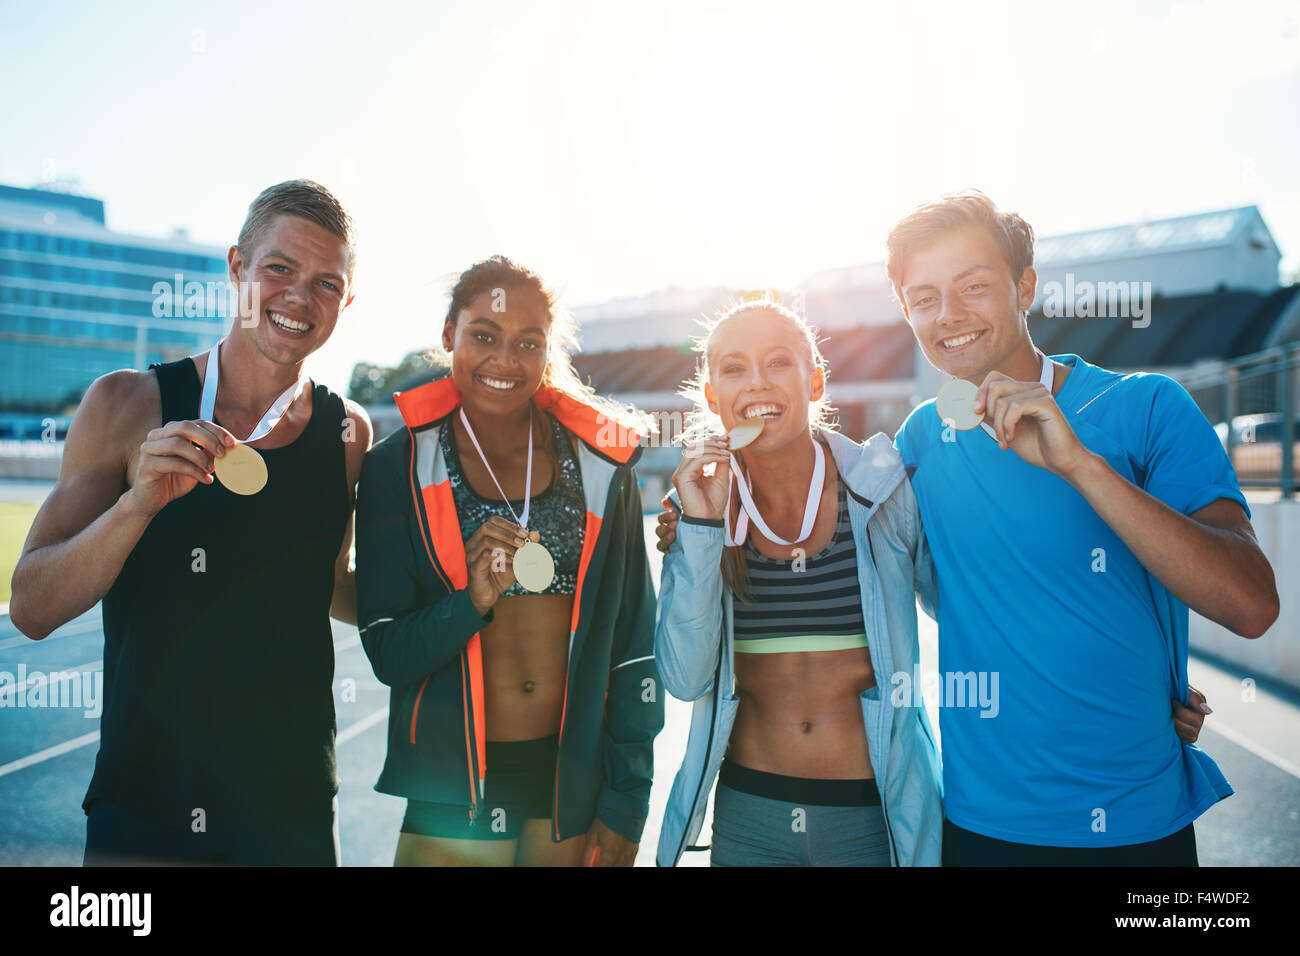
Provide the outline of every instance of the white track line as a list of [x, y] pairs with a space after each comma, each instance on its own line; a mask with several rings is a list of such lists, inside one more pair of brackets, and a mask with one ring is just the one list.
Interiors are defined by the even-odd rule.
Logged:
[[[0, 766], [0, 777], [46, 761], [97, 742], [100, 737], [99, 731], [94, 731]], [[336, 748], [350, 741], [385, 719], [389, 713], [386, 705], [339, 732], [336, 738]]]
[[1225, 725], [1216, 718], [1203, 724], [1203, 728], [1215, 732], [1260, 758], [1295, 777], [1300, 778], [1300, 767], [1253, 741], [1240, 732]]
[[3, 765], [0, 765], [0, 777], [1, 777], [97, 742], [101, 736], [98, 730], [89, 733]]
[[[77, 626], [68, 626], [51, 634], [42, 641], [38, 642], [21, 635], [14, 637], [0, 639], [0, 650], [18, 646], [40, 647], [55, 639], [74, 636], [99, 630], [103, 627], [101, 621], [89, 621]], [[359, 634], [337, 640], [334, 644], [334, 651], [339, 652], [360, 644]]]
[[336, 746], [340, 746], [356, 737], [388, 717], [389, 708], [385, 706], [365, 717], [338, 733], [336, 740]]
[[41, 641], [34, 641], [24, 635], [0, 639], [0, 650], [18, 646], [40, 647], [55, 639], [74, 636], [102, 629], [102, 622], [96, 620], [84, 622], [76, 626], [69, 625], [49, 635]]
[[[80, 678], [82, 673], [92, 673], [103, 670], [103, 663], [102, 659], [69, 668], [54, 668], [46, 671], [36, 670], [43, 676], [39, 679], [29, 676], [20, 688], [16, 683], [7, 685], [0, 693], [0, 702], [10, 697], [16, 698], [19, 693], [24, 693], [29, 689], [44, 682], [47, 687]], [[52, 673], [57, 673], [61, 676], [55, 681], [50, 681], [48, 675]], [[4, 704], [5, 707], [15, 707], [15, 704]]]
[[[0, 777], [19, 771], [97, 742], [100, 737], [99, 731], [94, 731], [10, 762], [0, 766]], [[350, 741], [386, 718], [389, 708], [385, 706], [339, 732], [336, 738], [336, 747]], [[360, 644], [360, 635], [351, 635], [335, 642], [333, 646], [336, 653]], [[102, 660], [82, 665], [77, 671], [102, 669]], [[4, 689], [5, 694], [17, 694], [17, 686]], [[32, 683], [30, 677], [24, 689]], [[7, 612], [7, 604], [2, 609]], [[29, 641], [24, 637], [21, 641]]]

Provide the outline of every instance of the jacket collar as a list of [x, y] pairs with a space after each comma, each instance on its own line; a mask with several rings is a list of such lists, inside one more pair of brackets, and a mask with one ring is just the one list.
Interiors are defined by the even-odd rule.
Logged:
[[[882, 433], [877, 433], [861, 445], [836, 430], [822, 429], [819, 434], [827, 440], [838, 471], [847, 488], [857, 497], [866, 501], [869, 508], [886, 500], [904, 478], [905, 472], [901, 456], [891, 440]], [[674, 487], [668, 494], [680, 513], [680, 499]]]
[[873, 503], [880, 503], [887, 499], [904, 477], [904, 466], [900, 455], [890, 439], [882, 433], [877, 433], [861, 445], [836, 430], [822, 429], [819, 434], [826, 439], [840, 474], [849, 489], [858, 497]]
[[[600, 454], [620, 464], [626, 464], [636, 451], [641, 436], [616, 422], [597, 409], [567, 394], [544, 385], [537, 390], [534, 399], [540, 409], [553, 413], [563, 426]], [[461, 403], [459, 392], [454, 380], [449, 376], [408, 391], [394, 393], [394, 400], [408, 428], [416, 429], [439, 421], [457, 409]]]

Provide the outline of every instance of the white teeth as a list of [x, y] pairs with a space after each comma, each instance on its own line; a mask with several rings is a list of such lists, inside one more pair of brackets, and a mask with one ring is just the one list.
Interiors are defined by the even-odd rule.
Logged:
[[944, 340], [942, 342], [943, 347], [947, 349], [954, 349], [965, 345], [977, 338], [980, 332], [972, 332], [964, 335]]
[[491, 378], [479, 375], [479, 380], [495, 389], [502, 390], [508, 390], [514, 388], [517, 383], [510, 381]]
[[276, 312], [268, 311], [268, 315], [271, 319], [273, 323], [282, 328], [295, 332], [302, 332], [307, 331], [310, 327], [308, 324], [296, 321]]
[[742, 413], [742, 418], [751, 418], [772, 415], [779, 415], [781, 411], [780, 406], [773, 404], [764, 404], [747, 406]]

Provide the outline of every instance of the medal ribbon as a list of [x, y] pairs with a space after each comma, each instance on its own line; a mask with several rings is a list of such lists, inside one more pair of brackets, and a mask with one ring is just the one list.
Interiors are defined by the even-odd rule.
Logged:
[[[1049, 395], [1052, 393], [1054, 378], [1054, 370], [1052, 362], [1044, 352], [1042, 370], [1040, 374], [1040, 384], [1047, 388]], [[985, 421], [981, 421], [980, 424], [982, 429], [997, 441], [997, 432]]]
[[462, 407], [459, 411], [460, 418], [484, 465], [511, 513], [515, 518], [520, 527], [527, 531], [527, 524], [531, 502], [531, 468], [533, 457], [532, 413], [530, 404], [529, 410], [530, 418], [528, 432], [528, 452], [526, 476], [525, 501], [522, 516], [516, 514], [485, 456]]
[[[272, 404], [247, 438], [239, 440], [241, 444], [250, 443], [268, 435], [274, 428], [297, 397], [305, 381], [301, 378], [288, 387]], [[225, 338], [209, 351], [201, 398], [199, 417], [205, 420], [214, 421], [213, 417], [218, 386], [219, 368], [219, 349]]]
[[[732, 546], [739, 546], [745, 542], [750, 518], [766, 538], [777, 544], [791, 546], [807, 539], [811, 533], [815, 522], [825, 479], [825, 458], [820, 442], [814, 440], [815, 462], [801, 529], [798, 538], [793, 541], [788, 541], [774, 534], [760, 514], [750, 492], [750, 478], [739, 479], [740, 470], [734, 455], [729, 454], [731, 471], [729, 477], [728, 498], [724, 516], [724, 531], [727, 543]], [[730, 524], [731, 489], [733, 482], [740, 496], [741, 505], [734, 535]]]

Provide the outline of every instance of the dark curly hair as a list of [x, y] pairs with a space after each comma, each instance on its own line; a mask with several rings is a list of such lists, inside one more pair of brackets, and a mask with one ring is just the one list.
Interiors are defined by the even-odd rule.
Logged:
[[[569, 312], [558, 305], [558, 297], [535, 272], [501, 255], [495, 255], [475, 263], [459, 275], [451, 290], [445, 322], [454, 328], [460, 312], [479, 296], [497, 289], [510, 290], [536, 304], [548, 320], [548, 349], [546, 366], [542, 376], [542, 384], [594, 408], [610, 423], [638, 435], [643, 440], [658, 430], [653, 418], [635, 408], [597, 394], [591, 386], [582, 382], [572, 363], [571, 354], [578, 349], [576, 324]], [[425, 352], [426, 358], [434, 364], [450, 369], [451, 355], [439, 348]]]

